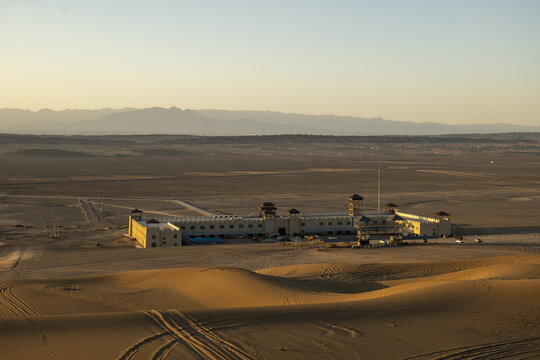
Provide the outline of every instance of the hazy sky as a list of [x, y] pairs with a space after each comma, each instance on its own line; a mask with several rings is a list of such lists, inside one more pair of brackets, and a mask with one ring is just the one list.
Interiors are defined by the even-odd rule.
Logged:
[[16, 107], [32, 109], [173, 106], [196, 109], [203, 108], [239, 109], [380, 117], [396, 120], [468, 123], [504, 122], [540, 125], [540, 0], [427, 0], [423, 1], [395, 0], [325, 0], [178, 0], [174, 1], [98, 0], [0, 0], [0, 107]]

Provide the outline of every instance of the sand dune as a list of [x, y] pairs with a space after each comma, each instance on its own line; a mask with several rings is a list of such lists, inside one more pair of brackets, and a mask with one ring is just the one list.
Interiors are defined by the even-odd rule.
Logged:
[[[315, 264], [263, 269], [257, 272], [240, 269], [207, 267], [136, 271], [89, 277], [28, 281], [7, 281], [0, 287], [0, 345], [4, 350], [2, 359], [40, 358], [101, 359], [231, 359], [370, 358], [451, 359], [540, 357], [539, 304], [540, 292], [540, 255], [529, 255], [412, 264]], [[476, 332], [481, 325], [482, 335]]]

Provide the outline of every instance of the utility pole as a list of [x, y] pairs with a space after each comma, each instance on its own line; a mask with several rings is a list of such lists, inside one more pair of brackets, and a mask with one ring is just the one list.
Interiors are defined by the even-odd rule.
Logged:
[[98, 190], [98, 199], [99, 197], [97, 213], [98, 223], [100, 223], [102, 222], [104, 206], [104, 196], [105, 194], [103, 190], [99, 189]]
[[381, 211], [381, 200], [382, 182], [382, 176], [380, 168], [378, 170], [378, 201], [377, 212], [380, 213]]

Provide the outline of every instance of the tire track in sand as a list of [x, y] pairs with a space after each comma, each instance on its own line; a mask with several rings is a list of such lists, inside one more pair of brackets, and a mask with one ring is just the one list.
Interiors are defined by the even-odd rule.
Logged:
[[118, 359], [121, 360], [130, 360], [136, 358], [138, 352], [151, 345], [151, 343], [164, 337], [170, 335], [166, 332], [164, 332], [159, 334], [153, 335], [142, 339], [136, 343], [124, 352]]
[[[128, 360], [135, 359], [138, 353], [143, 349], [151, 347], [155, 348], [150, 358], [154, 360], [161, 360], [165, 359], [169, 356], [176, 346], [182, 345], [197, 359], [203, 360], [207, 359], [224, 360], [256, 360], [256, 357], [246, 352], [230, 342], [220, 337], [205, 327], [198, 324], [192, 316], [182, 311], [161, 311], [153, 310], [144, 313], [150, 317], [163, 332], [142, 339], [128, 349], [118, 357], [118, 360]], [[168, 337], [169, 341], [164, 344], [161, 340]]]
[[39, 307], [30, 305], [14, 294], [12, 290], [14, 288], [11, 286], [0, 286], [0, 312], [3, 316], [8, 317], [26, 317], [33, 316], [50, 315], [49, 313]]
[[406, 358], [402, 360], [420, 360], [424, 359], [447, 360], [464, 360], [497, 359], [527, 359], [540, 358], [540, 337], [531, 338], [516, 340], [493, 343], [489, 343], [444, 350], [422, 354]]

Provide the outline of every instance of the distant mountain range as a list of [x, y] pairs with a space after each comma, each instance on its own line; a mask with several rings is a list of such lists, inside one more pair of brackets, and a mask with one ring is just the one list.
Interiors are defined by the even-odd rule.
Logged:
[[261, 111], [191, 110], [182, 110], [176, 107], [166, 108], [155, 107], [142, 109], [127, 108], [119, 109], [83, 110], [70, 110], [56, 111], [45, 109], [36, 112], [18, 109], [0, 109], [0, 133], [52, 134], [170, 134], [225, 135], [262, 135], [285, 134], [334, 135], [432, 135], [478, 133], [540, 132], [540, 126], [526, 126], [503, 123], [491, 124], [450, 125], [431, 122], [420, 123], [401, 121], [394, 121], [377, 118], [366, 118], [330, 115], [311, 115]]

